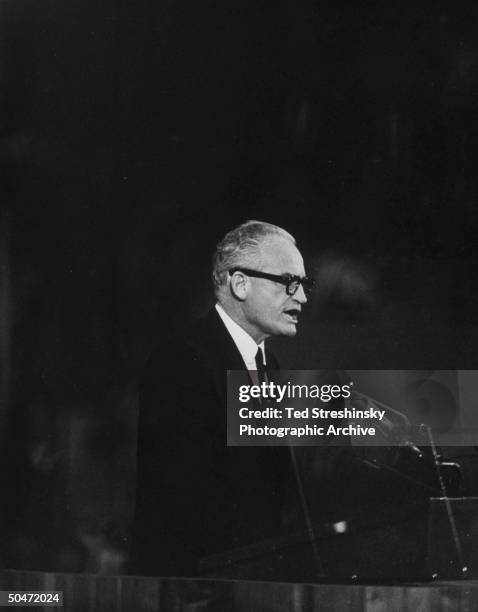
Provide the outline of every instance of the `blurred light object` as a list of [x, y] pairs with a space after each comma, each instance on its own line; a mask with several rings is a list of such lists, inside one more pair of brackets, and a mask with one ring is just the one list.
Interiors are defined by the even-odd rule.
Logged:
[[379, 299], [378, 288], [379, 276], [377, 270], [364, 261], [344, 253], [330, 252], [320, 257], [313, 268], [313, 276], [317, 283], [316, 293], [318, 302], [326, 315], [336, 317], [342, 314], [349, 318], [369, 316], [375, 311]]
[[348, 526], [346, 521], [341, 521], [333, 524], [333, 528], [335, 532], [335, 533], [342, 534], [347, 532]]

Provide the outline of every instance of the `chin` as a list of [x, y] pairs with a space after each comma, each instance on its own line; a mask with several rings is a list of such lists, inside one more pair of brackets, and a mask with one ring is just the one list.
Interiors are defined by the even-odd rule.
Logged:
[[296, 326], [292, 325], [281, 329], [280, 335], [284, 336], [288, 336], [291, 337], [296, 335], [297, 331], [297, 330]]

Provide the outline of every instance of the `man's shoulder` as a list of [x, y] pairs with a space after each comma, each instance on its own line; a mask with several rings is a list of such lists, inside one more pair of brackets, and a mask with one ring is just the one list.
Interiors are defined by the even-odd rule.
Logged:
[[216, 310], [212, 308], [204, 315], [191, 321], [183, 329], [181, 333], [181, 337], [186, 346], [193, 348], [206, 346], [210, 346], [217, 343], [218, 338], [224, 331], [224, 326]]
[[238, 369], [243, 367], [239, 353], [224, 325], [215, 309], [211, 309], [205, 315], [189, 324], [179, 331], [166, 331], [152, 352], [148, 362], [147, 371], [152, 370], [156, 371], [161, 367], [184, 369], [184, 368], [202, 366], [210, 368], [223, 367], [227, 369]]

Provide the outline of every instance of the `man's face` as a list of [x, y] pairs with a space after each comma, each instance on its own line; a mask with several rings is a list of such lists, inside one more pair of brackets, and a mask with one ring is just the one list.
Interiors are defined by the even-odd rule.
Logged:
[[[249, 285], [246, 297], [242, 304], [243, 312], [251, 336], [258, 342], [269, 336], [294, 336], [302, 306], [307, 300], [301, 284], [294, 296], [288, 296], [285, 285], [266, 279], [249, 277]], [[291, 241], [281, 236], [271, 236], [264, 241], [260, 250], [260, 257], [256, 265], [248, 267], [268, 273], [279, 275], [289, 274], [301, 276], [305, 276], [303, 260], [301, 254]]]

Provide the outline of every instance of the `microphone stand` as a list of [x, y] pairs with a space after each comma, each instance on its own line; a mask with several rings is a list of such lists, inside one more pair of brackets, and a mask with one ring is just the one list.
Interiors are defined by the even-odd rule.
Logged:
[[[463, 576], [466, 577], [468, 569], [465, 565], [463, 551], [452, 506], [447, 491], [444, 477], [442, 471], [443, 466], [460, 468], [459, 464], [455, 463], [442, 463], [438, 454], [430, 425], [422, 424], [419, 429], [426, 431], [432, 453], [433, 461], [436, 472], [441, 494], [444, 502], [456, 552], [458, 562], [461, 568]], [[381, 423], [378, 426], [383, 435], [401, 447], [406, 447], [411, 449], [418, 459], [423, 459], [423, 453], [412, 441], [405, 437], [400, 439], [401, 435], [396, 430], [394, 424], [390, 422], [390, 432]], [[367, 402], [380, 407], [393, 414], [401, 420], [408, 432], [412, 426], [407, 416], [391, 407], [360, 392], [354, 390], [353, 395], [358, 399], [366, 400]], [[388, 466], [382, 466], [396, 473], [401, 477], [408, 478], [405, 474]], [[425, 483], [419, 483], [426, 487]], [[353, 386], [353, 380], [350, 384]]]

